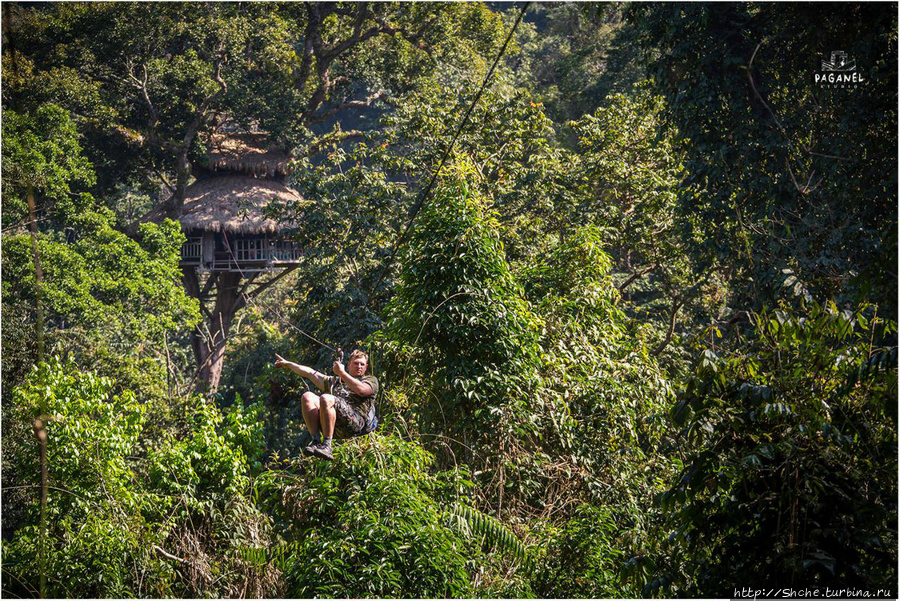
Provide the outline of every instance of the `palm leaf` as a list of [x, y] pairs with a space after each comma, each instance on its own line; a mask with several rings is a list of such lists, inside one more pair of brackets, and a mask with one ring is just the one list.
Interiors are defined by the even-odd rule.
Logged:
[[480, 539], [484, 548], [490, 550], [507, 554], [527, 567], [532, 566], [532, 558], [527, 548], [509, 528], [498, 520], [470, 506], [455, 502], [445, 513], [447, 520], [462, 534], [467, 537]]

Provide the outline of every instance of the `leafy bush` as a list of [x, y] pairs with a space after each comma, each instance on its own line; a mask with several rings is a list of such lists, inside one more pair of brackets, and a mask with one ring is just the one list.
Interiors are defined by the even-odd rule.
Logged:
[[[37, 445], [31, 441], [31, 420], [38, 415], [50, 416], [47, 426], [49, 482], [46, 555], [47, 595], [61, 597], [232, 596], [244, 591], [257, 597], [274, 591], [273, 573], [257, 571], [240, 558], [240, 548], [267, 544], [271, 521], [258, 511], [249, 496], [252, 471], [260, 468], [263, 452], [259, 405], [233, 408], [224, 417], [211, 402], [201, 401], [190, 410], [181, 441], [171, 435], [153, 443], [159, 446], [147, 452], [143, 429], [153, 408], [139, 403], [129, 390], [115, 395], [113, 381], [81, 371], [72, 363], [54, 359], [37, 367], [13, 393], [12, 423], [4, 433], [4, 468], [15, 495], [4, 495], [4, 507], [24, 505], [22, 524], [3, 546], [3, 593], [35, 596], [40, 574], [39, 554], [40, 534], [40, 470]], [[168, 431], [176, 431], [180, 424], [169, 422]]]
[[662, 498], [664, 508], [672, 512], [672, 550], [677, 562], [689, 566], [682, 581], [675, 570], [655, 584], [672, 582], [684, 592], [709, 596], [731, 595], [730, 582], [802, 583], [809, 585], [889, 588], [896, 582], [897, 524], [897, 363], [895, 325], [878, 317], [873, 307], [840, 310], [834, 303], [811, 303], [796, 309], [783, 303], [778, 309], [752, 315], [755, 335], [742, 350], [724, 354], [706, 349], [672, 412], [686, 456], [683, 470]]
[[413, 597], [465, 597], [471, 594], [469, 571], [479, 555], [475, 541], [453, 527], [457, 522], [448, 511], [454, 497], [470, 483], [451, 474], [432, 475], [429, 471], [434, 458], [420, 446], [389, 435], [357, 439], [336, 447], [334, 463], [310, 462], [295, 485], [286, 489], [284, 511], [293, 556], [286, 574], [289, 597]]
[[[48, 348], [57, 353], [74, 353], [82, 363], [87, 364], [143, 396], [165, 397], [166, 370], [170, 369], [164, 352], [165, 338], [173, 332], [190, 329], [198, 317], [199, 308], [196, 302], [188, 297], [180, 283], [178, 264], [183, 237], [177, 223], [146, 224], [141, 227], [141, 244], [113, 228], [112, 215], [106, 208], [94, 212], [83, 206], [83, 213], [72, 219], [71, 241], [52, 236], [40, 236], [38, 244], [43, 270], [41, 300], [48, 327]], [[28, 236], [13, 236], [3, 240], [3, 303], [33, 322], [36, 303], [34, 265]], [[27, 344], [28, 340], [9, 340], [4, 334], [4, 344], [12, 350]]]
[[408, 348], [398, 350], [417, 366], [412, 382], [422, 382], [421, 388], [409, 390], [407, 396], [417, 399], [416, 409], [425, 430], [448, 435], [458, 443], [453, 452], [470, 461], [477, 454], [489, 459], [503, 446], [496, 438], [529, 437], [537, 431], [525, 408], [537, 382], [538, 355], [537, 338], [539, 326], [505, 260], [495, 216], [465, 182], [476, 173], [472, 165], [462, 162], [455, 165], [430, 204], [424, 208], [412, 236], [401, 272], [401, 281], [389, 312], [390, 321], [383, 334], [385, 339], [399, 341]]
[[[638, 594], [644, 577], [645, 557], [652, 553], [662, 517], [652, 501], [674, 469], [668, 454], [666, 412], [672, 397], [670, 383], [641, 342], [626, 335], [627, 318], [618, 305], [620, 296], [609, 275], [611, 260], [603, 250], [605, 237], [598, 227], [589, 226], [569, 231], [567, 239], [523, 275], [528, 296], [545, 325], [541, 341], [542, 357], [540, 401], [532, 406], [542, 424], [542, 447], [554, 461], [531, 467], [541, 485], [532, 505], [557, 516], [552, 522], [535, 524], [538, 544], [547, 547], [545, 562], [535, 575], [534, 590], [543, 596], [616, 596], [616, 590]], [[565, 563], [556, 563], [559, 552], [571, 554], [571, 569], [566, 573]], [[586, 541], [596, 535], [596, 549]], [[591, 559], [595, 554], [611, 559], [602, 561]]]
[[[83, 596], [106, 597], [144, 596], [162, 593], [147, 580], [145, 588], [140, 586], [142, 569], [166, 577], [167, 569], [150, 555], [149, 546], [160, 539], [158, 533], [144, 520], [145, 499], [139, 492], [134, 471], [127, 458], [135, 448], [146, 414], [129, 391], [114, 396], [110, 380], [79, 372], [73, 364], [54, 359], [38, 366], [13, 394], [15, 429], [4, 437], [4, 462], [13, 462], [18, 486], [27, 487], [27, 522], [4, 547], [3, 589], [7, 593], [34, 595], [39, 576], [38, 549], [40, 534], [40, 471], [37, 444], [27, 445], [32, 419], [42, 414], [51, 416], [46, 426], [49, 482], [47, 521], [49, 526], [46, 550], [47, 595], [59, 597]], [[16, 455], [8, 455], [9, 449], [16, 449]]]
[[618, 541], [620, 530], [608, 509], [583, 504], [569, 520], [560, 527], [550, 529], [543, 560], [533, 574], [533, 587], [539, 598], [610, 598], [622, 595], [622, 584], [620, 580], [621, 566], [624, 561], [624, 554]]

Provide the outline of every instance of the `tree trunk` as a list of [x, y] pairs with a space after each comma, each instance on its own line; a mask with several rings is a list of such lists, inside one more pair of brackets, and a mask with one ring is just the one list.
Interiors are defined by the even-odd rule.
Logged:
[[201, 380], [206, 382], [210, 391], [215, 391], [218, 387], [221, 376], [225, 353], [225, 347], [230, 331], [230, 326], [236, 312], [241, 305], [239, 292], [240, 274], [229, 272], [220, 274], [217, 284], [217, 291], [215, 307], [212, 317], [210, 332], [212, 339], [209, 346], [211, 357], [201, 370]]
[[[183, 270], [183, 284], [188, 295], [198, 300], [202, 309], [203, 303], [200, 292], [199, 282], [196, 271], [193, 267], [185, 267]], [[198, 367], [204, 365], [206, 356], [202, 350], [206, 347], [203, 343], [204, 339], [203, 332], [201, 328], [202, 321], [194, 330], [191, 335], [190, 340], [191, 345]]]
[[[220, 382], [225, 354], [225, 350], [231, 324], [236, 313], [244, 304], [239, 293], [241, 277], [239, 273], [223, 272], [217, 275], [215, 305], [211, 313], [207, 312], [207, 319], [192, 333], [191, 344], [198, 367], [198, 378], [201, 384], [200, 388], [209, 392], [216, 392]], [[199, 283], [196, 273], [192, 268], [184, 269], [184, 285], [188, 294], [202, 301]]]
[[[42, 293], [41, 288], [43, 284], [43, 277], [38, 242], [38, 232], [36, 214], [36, 204], [33, 187], [29, 184], [27, 190], [27, 201], [29, 209], [31, 240], [35, 277], [35, 301], [36, 319], [35, 328], [36, 334], [37, 358], [36, 362], [43, 362], [44, 340], [44, 322], [42, 304]], [[46, 412], [42, 406], [42, 412]]]
[[189, 140], [186, 145], [176, 149], [176, 163], [174, 189], [172, 196], [167, 200], [163, 206], [166, 216], [174, 220], [178, 220], [181, 215], [186, 196], [186, 192], [191, 176], [191, 166], [188, 156], [190, 145]]

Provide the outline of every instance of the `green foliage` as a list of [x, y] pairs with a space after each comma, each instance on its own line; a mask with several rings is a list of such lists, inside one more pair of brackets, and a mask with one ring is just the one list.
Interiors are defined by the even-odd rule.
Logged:
[[290, 597], [450, 597], [464, 597], [472, 594], [468, 571], [478, 560], [477, 547], [448, 523], [448, 516], [443, 507], [465, 481], [459, 480], [451, 473], [436, 477], [427, 471], [434, 459], [421, 447], [392, 436], [371, 436], [336, 447], [334, 463], [311, 463], [298, 485], [287, 488], [284, 508], [289, 511], [290, 537], [295, 551], [286, 575]]
[[[471, 83], [461, 90], [447, 89], [433, 83], [404, 95], [393, 110], [381, 116], [379, 131], [368, 133], [361, 143], [331, 147], [324, 159], [300, 159], [292, 181], [305, 198], [317, 200], [273, 209], [277, 216], [298, 223], [296, 237], [306, 249], [303, 270], [308, 276], [299, 281], [294, 299], [299, 327], [330, 343], [350, 344], [364, 339], [383, 325], [384, 307], [392, 296], [395, 274], [384, 266], [406, 222], [409, 210], [439, 159], [459, 114], [459, 106], [471, 101], [476, 91]], [[508, 256], [514, 258], [537, 255], [545, 246], [539, 230], [545, 219], [554, 219], [553, 204], [569, 202], [562, 170], [566, 157], [551, 143], [554, 133], [540, 106], [524, 93], [499, 92], [489, 89], [475, 110], [471, 121], [482, 124], [478, 129], [463, 132], [455, 147], [475, 171], [466, 177], [466, 185], [486, 206], [495, 205], [498, 232]], [[310, 346], [310, 362], [325, 361], [325, 351], [316, 356], [308, 340], [299, 337], [298, 346]], [[526, 243], [530, 231], [539, 244]]]
[[681, 168], [672, 135], [663, 135], [661, 122], [664, 105], [662, 98], [652, 93], [646, 81], [632, 89], [630, 95], [617, 94], [610, 97], [604, 106], [572, 124], [579, 141], [580, 170], [590, 191], [581, 207], [583, 220], [608, 224], [614, 238], [610, 243], [626, 248], [636, 254], [635, 262], [672, 263], [677, 251], [678, 232], [681, 228], [674, 212], [677, 186], [682, 176]]
[[[75, 182], [92, 183], [95, 178], [89, 162], [83, 157], [74, 124], [65, 111], [56, 105], [40, 105], [29, 115], [5, 111], [3, 184], [4, 220], [22, 220], [27, 214], [23, 197], [32, 189], [41, 203], [38, 216], [41, 230], [37, 243], [43, 274], [40, 298], [48, 332], [44, 334], [53, 353], [75, 353], [83, 360], [148, 394], [164, 394], [159, 388], [160, 371], [166, 368], [163, 352], [155, 350], [170, 332], [188, 327], [198, 318], [196, 305], [182, 290], [178, 265], [183, 238], [176, 223], [143, 224], [138, 231], [139, 243], [116, 230], [111, 211], [95, 207], [91, 196], [73, 192]], [[3, 313], [30, 334], [26, 336], [3, 335], [4, 351], [17, 358], [11, 365], [4, 364], [4, 381], [9, 390], [21, 379], [35, 355], [31, 343], [36, 315], [37, 294], [33, 253], [30, 239], [15, 228], [3, 238]]]
[[[897, 369], [884, 361], [896, 356], [895, 324], [878, 317], [872, 306], [840, 309], [833, 303], [809, 303], [797, 310], [783, 303], [777, 310], [752, 314], [755, 336], [742, 351], [721, 354], [706, 348], [673, 413], [686, 455], [685, 467], [670, 490], [661, 497], [664, 507], [671, 509], [675, 557], [684, 565], [686, 581], [676, 581], [679, 591], [714, 596], [725, 593], [731, 575], [785, 582], [882, 588], [896, 580], [897, 459], [896, 448]], [[883, 369], [867, 368], [873, 361]]]
[[[495, 85], [488, 88], [472, 112], [470, 122], [479, 126], [463, 129], [454, 147], [477, 172], [467, 179], [467, 186], [495, 208], [507, 257], [512, 261], [539, 255], [553, 238], [548, 234], [565, 228], [565, 221], [578, 199], [571, 189], [568, 167], [573, 157], [557, 146], [553, 124], [533, 94], [522, 90], [511, 90]], [[474, 100], [476, 90], [470, 86], [462, 91], [428, 88], [408, 97], [395, 114], [385, 116], [383, 142], [388, 144], [382, 169], [402, 180], [421, 180], [436, 167], [451, 133], [460, 122], [460, 106], [466, 106]]]
[[[609, 497], [607, 474], [630, 470], [648, 461], [664, 472], [665, 459], [655, 454], [663, 436], [662, 416], [671, 391], [663, 374], [638, 341], [629, 340], [625, 335], [626, 316], [617, 306], [619, 296], [608, 273], [611, 261], [602, 248], [600, 230], [590, 226], [571, 232], [568, 240], [525, 276], [527, 294], [544, 320], [542, 400], [552, 428], [548, 427], [545, 436], [578, 458], [576, 462], [591, 468], [588, 487], [600, 499]], [[639, 504], [644, 491], [631, 498], [631, 505]], [[629, 454], [629, 459], [623, 462], [622, 454]]]
[[[536, 529], [545, 532], [538, 540], [547, 553], [533, 575], [532, 586], [538, 595], [585, 596], [609, 596], [615, 590], [638, 592], [646, 574], [635, 570], [652, 551], [662, 515], [652, 501], [674, 468], [666, 452], [668, 441], [665, 414], [671, 396], [670, 383], [639, 341], [627, 336], [625, 314], [617, 305], [620, 298], [608, 272], [612, 261], [603, 249], [603, 231], [590, 226], [570, 231], [568, 239], [524, 276], [526, 290], [537, 312], [544, 319], [542, 381], [539, 406], [544, 451], [558, 460], [539, 467], [541, 491], [533, 503], [545, 511], [556, 509], [564, 518]], [[579, 530], [593, 519], [597, 529]], [[596, 550], [586, 542], [596, 535]], [[563, 551], [568, 560], [557, 563]]]
[[533, 587], [539, 598], [609, 598], [623, 595], [623, 584], [620, 580], [621, 565], [625, 558], [620, 546], [620, 530], [609, 510], [589, 505], [581, 505], [571, 518], [560, 527], [552, 529], [548, 534], [543, 560], [533, 574]]
[[4, 229], [12, 224], [25, 220], [28, 216], [28, 208], [25, 202], [25, 195], [29, 190], [63, 203], [67, 201], [71, 191], [70, 185], [77, 180], [91, 185], [95, 178], [91, 164], [84, 158], [75, 127], [67, 112], [57, 105], [40, 105], [30, 113], [20, 114], [10, 109], [3, 112], [2, 150], [3, 154], [2, 174], [3, 222]]
[[[511, 4], [391, 3], [5, 4], [3, 62], [3, 595], [33, 597], [38, 579], [37, 453], [30, 422], [40, 412], [60, 417], [50, 423], [50, 594], [73, 597], [551, 597], [732, 596], [735, 581], [878, 589], [897, 581], [896, 159], [896, 15], [885, 6], [651, 5], [533, 5], [402, 245], [399, 234], [518, 11]], [[131, 221], [185, 189], [204, 158], [209, 131], [235, 126], [260, 129], [295, 158], [291, 179], [304, 201], [268, 210], [290, 226], [304, 252], [299, 268], [257, 298], [233, 321], [219, 399], [194, 397], [188, 335], [200, 316], [179, 285], [180, 232], [173, 222], [136, 227], [128, 239], [114, 214]], [[326, 370], [332, 355], [287, 323], [333, 346], [366, 346], [380, 381], [380, 433], [337, 444], [332, 463], [296, 457], [302, 424], [297, 402], [306, 384], [271, 365], [273, 351]], [[47, 347], [75, 361], [54, 360], [33, 370], [37, 298], [30, 240], [22, 235], [29, 187], [36, 193]], [[867, 82], [857, 89], [824, 89], [811, 82], [822, 51], [845, 49]]]
[[[466, 179], [475, 175], [471, 166], [459, 165], [436, 193], [434, 201], [423, 209], [414, 230], [400, 276], [401, 282], [391, 306], [387, 336], [416, 348], [415, 362], [428, 385], [410, 394], [419, 400], [418, 409], [426, 427], [458, 436], [465, 453], [495, 454], [500, 424], [517, 430], [517, 436], [528, 436], [535, 424], [512, 419], [518, 408], [524, 408], [537, 380], [537, 320], [531, 312], [505, 260], [496, 222], [482, 201], [469, 190]], [[483, 439], [485, 430], [494, 434]]]
[[529, 6], [527, 21], [534, 21], [533, 30], [530, 22], [520, 27], [519, 38], [523, 47], [523, 61], [528, 67], [528, 75], [523, 84], [539, 93], [547, 107], [547, 113], [557, 125], [580, 118], [605, 102], [611, 94], [624, 92], [642, 76], [642, 66], [638, 60], [640, 49], [635, 39], [635, 27], [624, 20], [628, 5], [616, 3], [537, 3]]
[[[48, 502], [49, 544], [47, 553], [48, 595], [60, 597], [87, 595], [98, 597], [140, 596], [142, 591], [134, 588], [140, 577], [140, 564], [164, 577], [166, 570], [149, 556], [148, 543], [158, 540], [158, 533], [143, 519], [144, 499], [138, 492], [134, 470], [127, 458], [133, 453], [145, 418], [145, 410], [128, 391], [114, 396], [111, 381], [78, 371], [76, 367], [55, 358], [33, 370], [28, 381], [14, 391], [13, 430], [6, 433], [4, 461], [13, 462], [12, 471], [17, 477], [15, 483], [27, 488], [28, 522], [4, 547], [3, 587], [6, 592], [33, 593], [29, 588], [38, 582], [37, 545], [39, 532], [37, 519], [40, 503], [40, 469], [37, 444], [28, 444], [31, 420], [40, 415], [50, 415], [46, 428], [48, 441], [47, 458], [51, 487]], [[153, 589], [143, 589], [145, 595]]]
[[155, 488], [174, 496], [185, 495], [199, 502], [212, 499], [224, 504], [230, 498], [238, 496], [249, 487], [251, 466], [259, 471], [264, 452], [262, 445], [262, 428], [257, 418], [262, 406], [254, 405], [247, 409], [241, 404], [234, 404], [223, 418], [213, 401], [196, 398], [196, 408], [187, 416], [191, 434], [182, 440], [175, 440], [173, 436], [159, 442], [159, 447], [150, 454], [151, 481]]
[[[190, 328], [199, 315], [196, 302], [189, 298], [180, 284], [178, 264], [183, 236], [174, 222], [141, 225], [142, 239], [139, 243], [113, 228], [111, 212], [104, 209], [96, 213], [87, 211], [72, 219], [68, 240], [51, 235], [41, 237], [38, 244], [43, 270], [41, 297], [49, 331], [49, 346], [56, 352], [75, 352], [81, 359], [122, 380], [136, 384], [148, 394], [165, 394], [158, 390], [160, 379], [165, 382], [166, 363], [163, 339], [172, 332]], [[5, 238], [2, 267], [4, 311], [20, 310], [32, 322], [35, 302], [35, 278], [29, 238], [24, 235]], [[27, 344], [27, 340], [11, 340], [3, 338], [8, 347]], [[155, 381], [146, 378], [147, 371], [157, 374]]]
[[487, 549], [495, 549], [516, 560], [528, 567], [532, 561], [527, 548], [523, 544], [510, 529], [498, 520], [468, 505], [456, 503], [449, 510], [449, 515], [456, 519], [456, 528], [461, 531], [469, 537], [476, 536], [482, 541], [482, 546]]
[[[847, 5], [829, 12], [812, 5], [792, 5], [787, 12], [770, 5], [742, 4], [635, 5], [630, 16], [640, 26], [654, 84], [666, 99], [666, 115], [677, 131], [687, 177], [679, 193], [680, 212], [693, 224], [694, 255], [730, 264], [747, 272], [734, 274], [747, 284], [735, 288], [737, 306], [756, 299], [771, 304], [779, 287], [781, 269], [792, 268], [821, 296], [873, 299], [891, 316], [896, 316], [896, 282], [886, 284], [880, 274], [896, 271], [896, 158], [897, 132], [896, 73], [897, 15], [886, 7]], [[830, 89], [812, 84], [817, 65], [837, 46], [854, 58], [866, 83], [855, 89]], [[871, 127], [874, 118], [885, 127]]]
[[540, 313], [562, 322], [561, 327], [581, 324], [588, 332], [588, 341], [594, 345], [605, 345], [604, 351], [612, 349], [622, 340], [624, 315], [616, 306], [620, 296], [612, 285], [608, 274], [612, 266], [610, 256], [604, 251], [605, 241], [604, 231], [595, 226], [588, 225], [570, 231], [566, 239], [522, 275], [527, 297], [534, 302]]
[[183, 439], [146, 440], [145, 427], [156, 407], [139, 403], [129, 390], [115, 395], [113, 381], [80, 370], [72, 363], [56, 359], [38, 366], [13, 394], [14, 406], [4, 433], [4, 474], [14, 493], [3, 501], [25, 505], [24, 519], [4, 544], [3, 594], [32, 595], [39, 577], [37, 560], [40, 470], [37, 445], [31, 442], [31, 420], [38, 415], [50, 415], [47, 425], [49, 478], [47, 575], [49, 595], [63, 597], [86, 595], [98, 597], [230, 596], [241, 590], [255, 591], [256, 597], [274, 589], [270, 574], [254, 571], [241, 560], [238, 549], [268, 544], [269, 520], [255, 508], [249, 496], [252, 473], [259, 470], [263, 452], [259, 405], [220, 414], [212, 403], [200, 400], [183, 425]]
[[674, 133], [664, 127], [664, 99], [653, 93], [650, 83], [642, 80], [626, 94], [615, 94], [608, 97], [605, 106], [571, 124], [577, 137], [579, 149], [577, 163], [573, 170], [579, 179], [580, 200], [579, 211], [570, 217], [577, 223], [593, 223], [603, 227], [605, 241], [614, 260], [615, 279], [623, 297], [622, 309], [640, 325], [635, 333], [653, 345], [653, 354], [661, 356], [671, 374], [687, 368], [688, 358], [679, 355], [678, 338], [683, 331], [695, 331], [728, 309], [723, 302], [725, 295], [721, 280], [709, 266], [701, 267], [689, 251], [686, 236], [691, 230], [691, 222], [679, 213], [677, 190], [684, 176]]
[[[81, 223], [75, 223], [77, 239], [70, 243], [48, 239], [39, 244], [45, 276], [42, 297], [48, 306], [48, 313], [57, 320], [67, 319], [74, 325], [85, 327], [107, 327], [120, 335], [134, 339], [140, 336], [156, 340], [165, 331], [180, 327], [196, 310], [179, 285], [177, 265], [182, 237], [177, 224], [170, 221], [160, 225], [144, 224], [140, 232], [146, 236], [142, 245], [113, 229], [110, 222], [113, 216], [105, 212], [82, 215]], [[10, 256], [4, 263], [4, 276], [10, 283], [9, 294], [23, 301], [33, 302], [34, 277], [26, 237], [7, 238], [5, 249]]]
[[317, 154], [329, 145], [372, 129], [386, 101], [440, 78], [453, 88], [480, 77], [505, 32], [500, 16], [480, 3], [414, 4], [388, 2], [339, 5], [275, 3], [269, 5], [179, 4], [130, 7], [113, 4], [87, 4], [11, 8], [9, 35], [17, 54], [4, 48], [4, 103], [54, 102], [83, 117], [83, 125], [92, 129], [88, 154], [99, 168], [102, 187], [128, 195], [138, 191], [156, 195], [162, 181], [179, 188], [187, 184], [187, 166], [202, 157], [203, 134], [217, 126], [220, 118], [269, 132], [277, 145], [303, 156]]

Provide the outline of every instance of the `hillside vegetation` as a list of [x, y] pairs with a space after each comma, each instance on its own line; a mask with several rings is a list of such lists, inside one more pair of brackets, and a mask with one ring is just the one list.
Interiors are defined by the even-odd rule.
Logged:
[[[736, 597], [741, 589], [842, 589], [897, 596], [897, 10], [879, 3], [541, 3], [529, 5], [489, 79], [488, 75], [523, 6], [497, 3], [22, 3], [3, 3], [2, 100], [2, 591], [3, 597], [540, 598]], [[260, 132], [290, 157], [289, 184], [304, 202], [272, 203], [265, 210], [303, 251], [296, 269], [239, 303], [227, 321], [182, 282], [180, 210], [203, 166], [212, 132]], [[333, 463], [303, 455], [302, 378], [274, 367], [275, 354], [328, 373], [335, 348], [365, 348], [379, 382], [377, 431], [336, 443]], [[211, 390], [197, 362], [197, 340], [213, 339], [221, 322], [224, 357]], [[857, 77], [854, 83], [829, 85], [824, 64]]]

